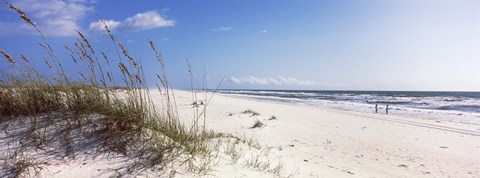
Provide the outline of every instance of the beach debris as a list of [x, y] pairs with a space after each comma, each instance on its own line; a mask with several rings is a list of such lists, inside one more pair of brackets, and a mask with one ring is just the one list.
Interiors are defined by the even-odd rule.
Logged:
[[408, 168], [408, 166], [404, 164], [400, 164], [400, 165], [397, 166], [400, 167]]
[[270, 120], [276, 120], [277, 119], [276, 116], [272, 115], [269, 119]]
[[440, 146], [440, 148], [447, 149], [449, 147], [445, 146]]

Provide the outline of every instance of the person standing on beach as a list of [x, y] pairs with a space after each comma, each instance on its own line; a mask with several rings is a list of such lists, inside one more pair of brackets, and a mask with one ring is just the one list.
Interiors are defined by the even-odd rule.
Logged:
[[386, 115], [388, 115], [388, 113], [389, 105], [386, 105]]
[[375, 113], [378, 113], [378, 104], [376, 104], [375, 107]]

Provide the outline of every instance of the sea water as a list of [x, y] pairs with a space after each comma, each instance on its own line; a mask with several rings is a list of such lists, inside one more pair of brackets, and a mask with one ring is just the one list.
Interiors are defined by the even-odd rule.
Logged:
[[378, 105], [378, 114], [386, 114], [386, 105], [389, 105], [389, 115], [400, 115], [417, 118], [454, 121], [466, 123], [480, 124], [480, 92], [443, 92], [421, 91], [346, 91], [304, 90], [219, 90], [220, 93], [228, 95], [234, 95], [263, 100], [272, 100], [282, 102], [286, 102], [312, 105], [322, 107], [361, 112], [375, 113], [375, 105]]

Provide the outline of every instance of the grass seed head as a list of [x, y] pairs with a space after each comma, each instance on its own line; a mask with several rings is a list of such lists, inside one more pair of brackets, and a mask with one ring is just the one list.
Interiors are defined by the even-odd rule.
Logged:
[[44, 60], [47, 66], [48, 66], [51, 70], [52, 66], [46, 58]]
[[23, 60], [27, 63], [31, 63], [30, 62], [23, 54], [20, 56], [22, 60]]
[[8, 58], [6, 59], [11, 63], [15, 63], [15, 60], [7, 53], [3, 50], [0, 49], [0, 53], [1, 53], [6, 57], [4, 58]]
[[11, 9], [16, 11], [17, 13], [21, 15], [20, 17], [26, 22], [31, 25], [35, 27], [37, 26], [32, 22], [32, 21], [26, 14], [26, 13], [12, 4], [8, 2], [5, 3], [8, 4]]

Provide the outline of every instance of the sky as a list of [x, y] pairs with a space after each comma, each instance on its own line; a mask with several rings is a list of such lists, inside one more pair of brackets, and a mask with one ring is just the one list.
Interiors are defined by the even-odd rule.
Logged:
[[[125, 45], [132, 56], [141, 61], [150, 84], [155, 82], [155, 75], [161, 71], [148, 42], [148, 38], [153, 41], [164, 57], [168, 75], [175, 88], [183, 89], [190, 88], [190, 80], [186, 59], [190, 62], [196, 87], [202, 87], [202, 79], [206, 75], [208, 88], [215, 88], [224, 79], [219, 87], [229, 89], [290, 89], [313, 90], [417, 90], [440, 91], [480, 91], [480, 1], [476, 0], [302, 0], [228, 0], [168, 0], [160, 1], [148, 0], [136, 2], [119, 0], [15, 0], [10, 2], [24, 10], [45, 35], [71, 75], [78, 73], [78, 69], [73, 63], [63, 45], [73, 45], [77, 37], [75, 30], [79, 30], [89, 38], [95, 48], [104, 50], [109, 55], [116, 55], [112, 44], [99, 22], [99, 17], [105, 20], [114, 33]], [[3, 3], [0, 7], [0, 48], [17, 58], [22, 54], [40, 62], [47, 55], [38, 45], [41, 39], [34, 29], [22, 22], [18, 15]], [[1, 70], [7, 71], [4, 65]]]

